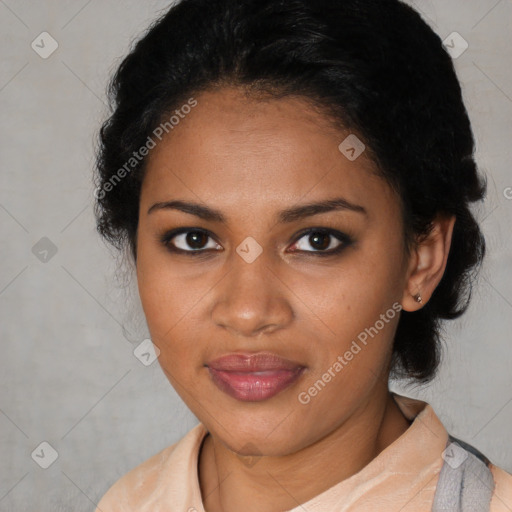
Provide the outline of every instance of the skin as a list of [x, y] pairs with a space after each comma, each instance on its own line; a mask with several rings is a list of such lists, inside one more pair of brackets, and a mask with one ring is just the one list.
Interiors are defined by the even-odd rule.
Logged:
[[[209, 431], [199, 456], [199, 479], [206, 512], [258, 511], [266, 512], [292, 509], [356, 473], [407, 430], [410, 424], [389, 394], [388, 379], [393, 338], [399, 318], [398, 314], [307, 404], [299, 403], [298, 394], [310, 388], [347, 349], [360, 332], [371, 326], [397, 301], [407, 311], [416, 311], [427, 302], [444, 273], [455, 218], [438, 218], [430, 235], [405, 258], [399, 198], [375, 172], [365, 152], [352, 162], [337, 149], [348, 133], [335, 128], [303, 99], [291, 98], [265, 101], [246, 98], [238, 89], [226, 88], [197, 95], [198, 104], [150, 154], [141, 193], [136, 262], [139, 292], [153, 342], [160, 348], [159, 364], [182, 399]], [[301, 378], [278, 395], [260, 402], [241, 402], [223, 393], [213, 384], [205, 364], [216, 357], [238, 351], [269, 351], [307, 366]], [[285, 223], [275, 220], [282, 209], [341, 196], [365, 208], [366, 214], [345, 210], [336, 210]], [[209, 230], [213, 237], [203, 239], [203, 256], [172, 253], [158, 237], [178, 227]], [[331, 228], [348, 234], [354, 239], [340, 254], [324, 257], [316, 256], [308, 234], [296, 237], [305, 228]], [[153, 204], [177, 199], [195, 202], [220, 210], [227, 220], [225, 224], [173, 209], [148, 210]], [[235, 250], [250, 235], [264, 250], [254, 262], [248, 264]], [[194, 251], [182, 238], [173, 242], [185, 250]], [[327, 239], [329, 249], [340, 244], [334, 236]], [[421, 293], [423, 304], [418, 304], [412, 296]]]

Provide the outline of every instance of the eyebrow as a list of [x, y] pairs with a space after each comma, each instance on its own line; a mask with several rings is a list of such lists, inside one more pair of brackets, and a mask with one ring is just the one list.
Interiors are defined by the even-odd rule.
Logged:
[[[319, 214], [334, 211], [349, 211], [359, 213], [368, 216], [367, 210], [363, 206], [352, 203], [341, 197], [335, 198], [288, 208], [279, 212], [277, 216], [279, 222], [284, 223], [288, 223]], [[207, 206], [192, 202], [180, 200], [171, 200], [173, 201], [159, 202], [152, 205], [148, 210], [148, 215], [155, 211], [162, 210], [177, 210], [194, 215], [204, 220], [216, 222], [227, 223], [227, 218], [220, 211]]]

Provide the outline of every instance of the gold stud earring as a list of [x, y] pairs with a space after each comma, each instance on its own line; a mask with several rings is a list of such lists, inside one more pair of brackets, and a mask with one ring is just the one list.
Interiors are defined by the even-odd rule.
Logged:
[[421, 304], [423, 301], [421, 296], [418, 292], [418, 294], [414, 296], [415, 301]]

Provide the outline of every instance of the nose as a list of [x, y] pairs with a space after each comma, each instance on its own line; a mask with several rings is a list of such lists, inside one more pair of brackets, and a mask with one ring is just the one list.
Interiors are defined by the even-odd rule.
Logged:
[[270, 333], [286, 327], [292, 322], [294, 314], [289, 298], [290, 291], [280, 277], [278, 271], [279, 264], [273, 265], [264, 252], [254, 261], [250, 263], [246, 261], [235, 252], [231, 256], [229, 271], [215, 288], [214, 304], [212, 311], [212, 319], [215, 324], [228, 330], [239, 337], [254, 337], [263, 332]]

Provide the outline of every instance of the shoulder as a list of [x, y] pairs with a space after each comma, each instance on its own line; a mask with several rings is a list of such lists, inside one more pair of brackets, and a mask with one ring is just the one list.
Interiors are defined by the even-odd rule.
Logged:
[[165, 448], [128, 472], [112, 485], [101, 499], [97, 506], [96, 512], [155, 512], [162, 503], [175, 503], [177, 497], [193, 484], [194, 476], [197, 472], [197, 459], [199, 447], [207, 432], [205, 426], [199, 423], [177, 442]]
[[[476, 456], [487, 466], [491, 473], [494, 484], [494, 488], [492, 493], [490, 507], [490, 512], [512, 512], [512, 475], [503, 469], [495, 465], [483, 454], [473, 446], [449, 434], [450, 441], [454, 441], [466, 450]], [[481, 483], [485, 485], [481, 475], [476, 477]]]
[[489, 467], [492, 473], [495, 483], [495, 487], [491, 502], [491, 512], [510, 512], [512, 509], [512, 475], [491, 463]]
[[174, 443], [151, 457], [131, 470], [114, 483], [103, 496], [97, 506], [96, 512], [130, 512], [136, 510], [138, 505], [148, 496], [154, 493], [158, 485], [159, 476], [164, 468], [168, 465], [170, 457], [178, 443]]

